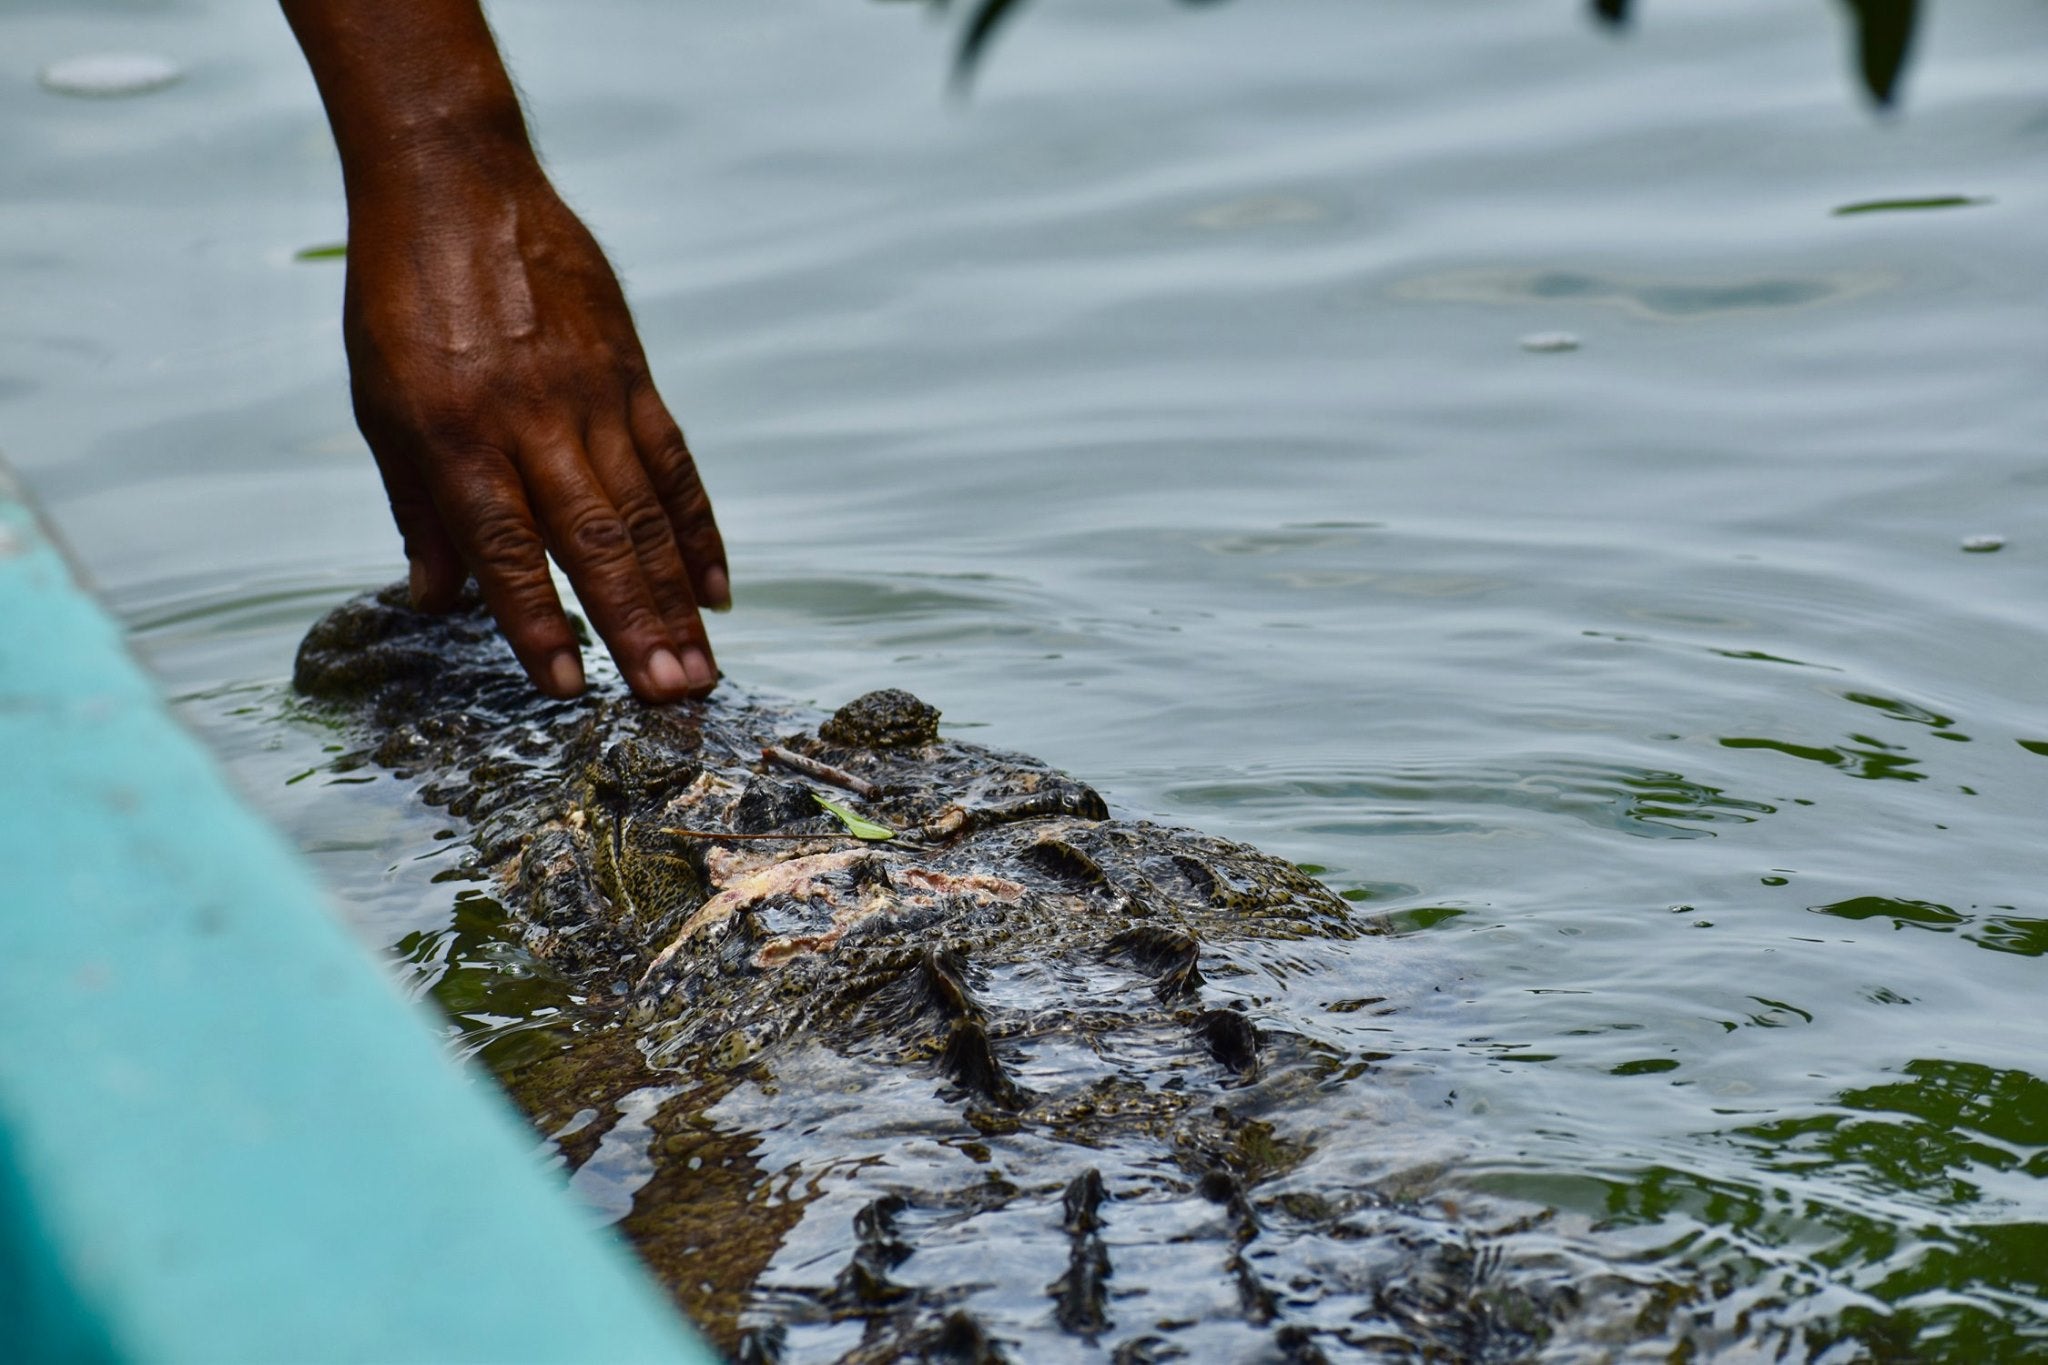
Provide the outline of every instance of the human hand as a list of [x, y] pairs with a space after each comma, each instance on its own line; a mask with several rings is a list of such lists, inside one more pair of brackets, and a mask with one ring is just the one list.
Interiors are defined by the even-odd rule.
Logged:
[[726, 560], [709, 500], [681, 434], [655, 389], [621, 289], [595, 240], [533, 165], [481, 166], [459, 148], [444, 166], [422, 157], [371, 189], [352, 187], [344, 326], [357, 420], [377, 460], [408, 555], [415, 605], [446, 611], [472, 573], [515, 653], [537, 686], [558, 698], [577, 694], [584, 680], [575, 636], [550, 580], [545, 554], [554, 555], [634, 692], [649, 701], [708, 693], [718, 677], [698, 608], [730, 605]]
[[656, 391], [619, 284], [592, 236], [556, 195], [534, 155], [519, 103], [477, 0], [282, 0], [327, 109], [347, 191], [350, 223], [344, 325], [357, 419], [377, 461], [407, 549], [415, 603], [428, 610], [449, 608], [470, 573], [533, 682], [556, 697], [577, 694], [585, 682], [576, 639], [551, 583], [546, 556], [558, 561], [634, 692], [652, 702], [709, 692], [718, 678], [698, 609], [730, 605], [726, 559], [707, 496], [680, 432]]

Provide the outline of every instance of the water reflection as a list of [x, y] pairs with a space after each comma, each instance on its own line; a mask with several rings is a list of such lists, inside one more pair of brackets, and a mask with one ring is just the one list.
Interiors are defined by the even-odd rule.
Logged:
[[561, 1050], [567, 1041], [568, 1011], [575, 1003], [566, 986], [508, 932], [508, 917], [502, 905], [481, 891], [471, 890], [456, 894], [451, 924], [446, 929], [409, 933], [392, 947], [407, 985], [415, 994], [427, 994], [447, 1015], [461, 1040], [461, 1051], [502, 1074]]
[[[2048, 1224], [2023, 1212], [2040, 1195], [2027, 1183], [2048, 1178], [2048, 1082], [2029, 1072], [1956, 1059], [1922, 1058], [1906, 1063], [1891, 1082], [1843, 1091], [1831, 1110], [1737, 1130], [1759, 1167], [1825, 1186], [1832, 1197], [1806, 1197], [1804, 1212], [1834, 1232], [1836, 1240], [1813, 1256], [1817, 1269], [1845, 1278], [1875, 1300], [1843, 1311], [1839, 1330], [1866, 1343], [1912, 1356], [1927, 1350], [1946, 1359], [2014, 1359], [2048, 1344], [2048, 1332], [2030, 1312], [2048, 1292]], [[1857, 1190], [1887, 1205], [1903, 1201], [1944, 1209], [1971, 1208], [1974, 1215], [1907, 1233], [1894, 1218], [1860, 1208], [1849, 1193]], [[1808, 1343], [1826, 1336], [1809, 1328]]]
[[[1891, 1081], [1844, 1090], [1823, 1110], [1736, 1128], [1725, 1136], [1760, 1175], [1737, 1178], [1705, 1166], [1656, 1165], [1586, 1184], [1505, 1170], [1479, 1182], [1488, 1188], [1588, 1212], [1590, 1239], [1640, 1247], [1642, 1273], [1666, 1275], [1665, 1330], [1708, 1354], [1739, 1341], [1738, 1357], [1838, 1361], [2014, 1361], [2036, 1359], [2048, 1340], [2039, 1306], [2048, 1291], [2048, 1224], [2027, 1211], [2039, 1207], [2038, 1181], [2048, 1177], [2048, 1082], [2030, 1072], [1956, 1059], [1916, 1059], [1900, 1067]], [[1642, 1075], [1669, 1068], [1646, 1062], [1616, 1067], [1617, 1074]]]
[[[1972, 1172], [2018, 1172], [2032, 1178], [2048, 1178], [2048, 1081], [2027, 1072], [1950, 1059], [1917, 1059], [1901, 1067], [1897, 1081], [1843, 1092], [1837, 1100], [1842, 1111], [1768, 1123], [1741, 1131], [1759, 1142], [1758, 1157], [1765, 1169], [1788, 1172], [1826, 1170], [1831, 1179], [1862, 1183], [1877, 1193], [1915, 1192], [1944, 1206], [1987, 1200], [1986, 1183]], [[2036, 1274], [2048, 1274], [2048, 1262], [2034, 1267]]]
[[1508, 807], [1540, 814], [1552, 814], [1635, 837], [1667, 839], [1711, 838], [1713, 825], [1748, 824], [1777, 810], [1772, 804], [1741, 797], [1673, 771], [1635, 768], [1569, 757], [1543, 757], [1514, 768], [1446, 770], [1407, 768], [1382, 773], [1305, 771], [1290, 773], [1251, 772], [1208, 781], [1176, 785], [1168, 792], [1176, 805], [1189, 809], [1208, 807], [1244, 812], [1266, 805], [1309, 810], [1295, 816], [1305, 827], [1330, 834], [1496, 833], [1503, 818], [1480, 808]]
[[[1804, 743], [1781, 738], [1750, 736], [1725, 736], [1716, 741], [1724, 749], [1766, 751], [1833, 768], [1862, 780], [1918, 783], [1931, 776], [1905, 747], [1866, 733], [1852, 732], [1842, 740], [1829, 743]], [[1852, 689], [1839, 694], [1844, 701], [1879, 712], [1885, 719], [1926, 728], [1929, 737], [1956, 743], [1970, 743], [1972, 737], [1956, 729], [1957, 719], [1907, 700]]]
[[1561, 302], [1615, 308], [1636, 317], [1660, 321], [1693, 321], [1744, 313], [1802, 308], [1854, 299], [1891, 283], [1881, 275], [1841, 273], [1821, 276], [1753, 278], [1720, 281], [1660, 278], [1632, 279], [1559, 269], [1466, 269], [1411, 278], [1394, 286], [1392, 292], [1398, 298], [1444, 302], [1557, 304]]
[[1945, 933], [1964, 925], [1963, 939], [1986, 949], [2033, 958], [2048, 954], [2048, 919], [2019, 915], [2011, 905], [1989, 907], [1999, 913], [1989, 914], [1961, 911], [1940, 903], [1871, 895], [1810, 907], [1811, 912], [1851, 921], [1888, 920], [1894, 929], [1916, 928]]
[[1852, 735], [1849, 743], [1836, 746], [1804, 745], [1787, 741], [1755, 737], [1724, 737], [1718, 741], [1722, 747], [1737, 750], [1767, 750], [1805, 761], [1823, 764], [1861, 779], [1915, 782], [1923, 780], [1927, 774], [1913, 770], [1919, 761], [1870, 736]]
[[1674, 1333], [1713, 1347], [1733, 1348], [1730, 1358], [1854, 1362], [1979, 1362], [2036, 1360], [2048, 1337], [2033, 1309], [2040, 1300], [2048, 1257], [2048, 1224], [1949, 1222], [1931, 1244], [1901, 1234], [1888, 1217], [1850, 1205], [1800, 1198], [1785, 1187], [1718, 1178], [1693, 1170], [1658, 1165], [1596, 1187], [1605, 1215], [1596, 1226], [1603, 1233], [1654, 1232], [1661, 1239], [1645, 1260], [1683, 1278], [1687, 1273], [1705, 1275], [1705, 1295], [1672, 1294], [1667, 1306]]

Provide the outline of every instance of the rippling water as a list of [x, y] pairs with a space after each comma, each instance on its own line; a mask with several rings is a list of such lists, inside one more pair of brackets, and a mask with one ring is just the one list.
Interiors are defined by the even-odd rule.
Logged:
[[[1654, 7], [1617, 43], [1556, 4], [1304, 1], [1183, 9], [1145, 0], [1044, 2], [1006, 30], [969, 103], [943, 97], [951, 31], [912, 8], [822, 0], [719, 7], [507, 1], [494, 8], [557, 174], [627, 273], [656, 369], [702, 456], [733, 549], [738, 612], [715, 623], [722, 665], [747, 683], [829, 703], [890, 683], [940, 704], [956, 734], [1042, 754], [1119, 800], [1304, 862], [1443, 966], [1440, 1002], [1354, 1024], [1407, 1088], [1443, 1098], [1409, 1126], [1371, 1130], [1370, 1174], [1553, 1208], [1617, 1256], [1707, 1269], [1726, 1294], [1726, 1346], [1821, 1359], [2024, 1359], [2048, 1352], [2048, 906], [2041, 895], [2048, 640], [2048, 319], [2038, 225], [2048, 207], [2048, 15], [2020, 0], [1936, 4], [1898, 119], [1858, 103], [1829, 7], [1760, 0]], [[273, 14], [172, 4], [23, 6], [0, 18], [0, 441], [39, 490], [193, 723], [320, 865], [355, 922], [503, 1062], [548, 1000], [459, 904], [443, 822], [390, 781], [323, 770], [333, 738], [294, 713], [284, 685], [296, 636], [325, 605], [397, 574], [396, 544], [344, 403], [336, 264], [292, 257], [342, 234], [338, 182], [308, 81]], [[179, 86], [130, 101], [68, 101], [33, 85], [40, 63], [99, 48], [155, 49], [187, 66]], [[1335, 951], [1309, 986], [1333, 1005], [1383, 993]], [[634, 1186], [630, 1160], [579, 1185], [616, 1213]], [[1836, 215], [1845, 204], [1951, 195], [1962, 207]], [[1578, 349], [1532, 352], [1522, 338], [1559, 331]]]

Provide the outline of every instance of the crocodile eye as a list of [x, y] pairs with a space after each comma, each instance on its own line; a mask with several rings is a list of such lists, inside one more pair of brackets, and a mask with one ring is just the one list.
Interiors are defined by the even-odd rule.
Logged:
[[809, 788], [757, 775], [750, 778], [728, 810], [727, 821], [733, 830], [742, 833], [767, 833], [787, 828], [806, 821], [816, 821], [821, 814]]

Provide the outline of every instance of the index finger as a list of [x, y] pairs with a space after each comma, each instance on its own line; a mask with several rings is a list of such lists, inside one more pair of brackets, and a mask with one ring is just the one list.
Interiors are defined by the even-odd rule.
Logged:
[[560, 434], [522, 450], [518, 462], [538, 521], [549, 546], [634, 692], [647, 701], [664, 702], [710, 691], [717, 679], [702, 651], [683, 652], [656, 606], [632, 533], [592, 467], [580, 441]]
[[446, 527], [466, 562], [505, 638], [537, 687], [550, 695], [565, 699], [581, 693], [585, 682], [578, 643], [549, 576], [545, 548], [517, 473], [507, 457], [495, 450], [460, 458], [434, 460], [428, 471], [429, 488]]

